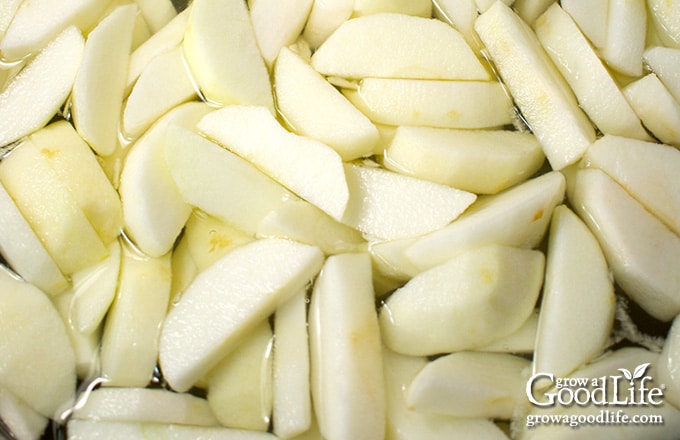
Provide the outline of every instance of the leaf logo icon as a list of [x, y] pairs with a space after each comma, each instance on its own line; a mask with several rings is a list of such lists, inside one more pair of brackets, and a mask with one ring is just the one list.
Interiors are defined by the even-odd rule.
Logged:
[[633, 378], [633, 376], [630, 371], [624, 368], [621, 368], [617, 370], [620, 371], [621, 371], [626, 378], [628, 380], [632, 382]]
[[643, 377], [647, 368], [649, 367], [650, 363], [645, 363], [636, 367], [635, 369], [631, 380], [638, 379]]

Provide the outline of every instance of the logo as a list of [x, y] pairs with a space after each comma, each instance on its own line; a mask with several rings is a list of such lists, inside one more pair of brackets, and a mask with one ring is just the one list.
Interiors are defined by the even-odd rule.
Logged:
[[567, 407], [575, 405], [582, 406], [594, 405], [599, 407], [620, 406], [660, 406], [663, 402], [664, 385], [653, 387], [653, 378], [645, 373], [650, 364], [644, 363], [636, 367], [632, 372], [624, 368], [617, 369], [623, 375], [613, 375], [594, 378], [581, 378], [577, 377], [557, 378], [552, 373], [536, 373], [528, 381], [526, 387], [526, 396], [531, 403], [538, 407], [552, 407], [559, 405]]

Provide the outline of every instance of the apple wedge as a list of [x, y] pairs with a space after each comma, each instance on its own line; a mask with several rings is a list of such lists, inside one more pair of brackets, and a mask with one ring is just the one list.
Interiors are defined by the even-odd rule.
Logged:
[[296, 38], [301, 34], [311, 10], [314, 0], [257, 0], [250, 9], [250, 17], [258, 46], [267, 65], [272, 66], [277, 58], [281, 49], [295, 42]]
[[0, 345], [0, 388], [4, 388], [42, 415], [48, 417], [54, 417], [62, 405], [70, 405], [75, 396], [76, 382], [76, 367], [74, 353], [67, 335], [62, 319], [48, 297], [36, 287], [28, 283], [16, 279], [0, 265], [0, 331], [3, 335]]
[[[512, 4], [513, 8], [522, 19], [531, 26], [533, 26], [536, 20], [553, 2], [553, 0], [517, 0]], [[563, 6], [566, 2], [562, 1], [561, 3]]]
[[305, 61], [288, 48], [282, 48], [274, 68], [274, 78], [277, 106], [284, 119], [294, 132], [320, 141], [331, 147], [346, 161], [370, 155], [379, 139], [378, 129], [334, 87]]
[[294, 196], [284, 188], [245, 160], [226, 149], [197, 134], [183, 128], [170, 126], [168, 130], [165, 146], [165, 161], [179, 192], [185, 201], [207, 213], [231, 224], [243, 231], [253, 235], [262, 219]]
[[274, 321], [275, 336], [273, 348], [273, 415], [272, 419], [273, 431], [280, 439], [289, 439], [305, 432], [310, 428], [312, 420], [312, 405], [310, 391], [310, 369], [309, 348], [307, 324], [307, 302], [306, 291], [301, 291], [279, 307], [275, 312]]
[[100, 261], [107, 256], [107, 248], [79, 206], [72, 192], [66, 187], [35, 144], [27, 139], [0, 161], [0, 181], [64, 275], [69, 275]]
[[450, 24], [463, 36], [468, 44], [474, 51], [478, 53], [480, 48], [479, 40], [474, 31], [474, 22], [478, 16], [478, 12], [475, 0], [437, 0], [432, 2], [432, 7], [433, 17]]
[[8, 428], [15, 438], [20, 439], [40, 439], [48, 425], [49, 421], [48, 418], [40, 414], [5, 388], [0, 387], [0, 417], [2, 424]]
[[604, 349], [612, 330], [616, 305], [613, 282], [607, 263], [596, 239], [583, 222], [566, 206], [562, 205], [555, 208], [552, 217], [548, 247], [545, 280], [533, 360], [534, 373], [550, 372], [557, 377], [565, 377], [573, 371], [597, 357]]
[[169, 300], [171, 277], [170, 254], [160, 257], [150, 257], [140, 253], [127, 242], [123, 242], [118, 290], [107, 316], [101, 341], [101, 355], [102, 369], [101, 374], [105, 379], [104, 386], [144, 387], [149, 383], [153, 375], [158, 355], [158, 341], [161, 325], [166, 315]]
[[429, 127], [401, 126], [396, 129], [395, 134], [384, 154], [384, 166], [393, 171], [478, 194], [493, 194], [524, 181], [540, 169], [545, 160], [541, 146], [532, 134], [507, 130], [467, 130], [441, 129]]
[[58, 0], [34, 0], [29, 2], [20, 2], [0, 42], [0, 53], [3, 60], [8, 61], [17, 61], [42, 50], [51, 41], [66, 29], [73, 25], [82, 31], [87, 31], [101, 16], [112, 0], [78, 0], [65, 4]]
[[680, 273], [673, 268], [680, 257], [680, 238], [632, 197], [619, 185], [602, 171], [595, 169], [583, 169], [578, 172], [572, 203], [576, 211], [597, 238], [618, 283], [626, 294], [634, 300], [648, 313], [659, 320], [668, 321], [674, 318], [680, 311], [680, 299], [677, 294], [680, 284]]
[[198, 127], [203, 133], [225, 147], [249, 161], [280, 183], [302, 198], [315, 205], [337, 220], [341, 219], [347, 205], [349, 192], [340, 156], [332, 149], [321, 142], [291, 133], [286, 131], [266, 108], [254, 106], [229, 106], [206, 115], [200, 122]]
[[324, 256], [318, 248], [280, 239], [261, 239], [238, 248], [224, 256], [207, 269], [200, 273], [182, 295], [181, 300], [172, 308], [163, 324], [160, 341], [160, 364], [165, 378], [175, 391], [186, 391], [235, 347], [260, 322], [269, 316], [282, 303], [305, 286], [320, 270]]
[[342, 218], [342, 222], [357, 229], [368, 237], [389, 240], [419, 236], [441, 228], [455, 219], [477, 199], [474, 194], [431, 182], [369, 166], [346, 164], [345, 169], [350, 195], [346, 210]]
[[579, 160], [589, 144], [595, 140], [594, 128], [583, 111], [578, 106], [577, 101], [566, 83], [541, 47], [534, 33], [522, 19], [502, 2], [497, 2], [475, 21], [475, 28], [486, 48], [502, 79], [527, 123], [540, 142], [553, 169], [558, 170]]
[[393, 13], [380, 13], [354, 18], [345, 22], [314, 52], [311, 60], [312, 66], [322, 75], [346, 78], [397, 78], [455, 80], [489, 80], [490, 76], [461, 34], [452, 27], [438, 20]]
[[121, 265], [121, 246], [119, 240], [115, 240], [108, 245], [109, 256], [103, 260], [71, 275], [74, 295], [69, 308], [70, 323], [80, 332], [84, 334], [91, 334], [98, 329], [116, 295]]
[[657, 46], [647, 48], [643, 54], [643, 61], [657, 76], [675, 99], [680, 102], [680, 73], [680, 49], [669, 48]]
[[[7, 83], [0, 94], [0, 145], [6, 145], [44, 126], [55, 115], [70, 93], [80, 65], [84, 47], [84, 39], [76, 27], [68, 27], [52, 41], [14, 77]], [[21, 118], [15, 118], [20, 114]]]
[[173, 3], [171, 0], [135, 0], [143, 18], [149, 27], [150, 33], [154, 34], [160, 30], [177, 15], [177, 13]]
[[98, 154], [105, 156], [112, 154], [117, 147], [121, 111], [131, 47], [133, 26], [138, 9], [133, 3], [116, 8], [89, 33], [85, 47], [81, 64], [73, 86], [72, 103], [72, 113], [75, 126], [78, 132]]
[[165, 146], [168, 127], [172, 125], [179, 125], [193, 130], [198, 121], [212, 109], [204, 103], [190, 102], [177, 107], [155, 123], [153, 127], [132, 146], [127, 156], [121, 173], [119, 190], [124, 214], [125, 231], [141, 250], [151, 256], [162, 256], [170, 250], [191, 212], [191, 208], [178, 189], [165, 159]]
[[500, 127], [511, 123], [513, 115], [511, 102], [501, 85], [494, 81], [454, 81], [432, 80], [371, 78], [366, 78], [360, 81], [358, 90], [342, 89], [345, 96], [374, 123], [393, 125], [421, 125], [448, 128], [487, 128]]
[[99, 164], [93, 152], [67, 121], [59, 121], [33, 133], [30, 138], [62, 182], [66, 186], [89, 221], [97, 232], [103, 243], [107, 245], [112, 242], [120, 235], [123, 225], [123, 214], [119, 196]]
[[0, 35], [4, 36], [5, 33], [8, 27], [15, 15], [22, 1], [23, 0], [9, 0], [0, 4]]
[[571, 16], [583, 33], [596, 48], [600, 49], [604, 48], [607, 37], [608, 19], [609, 0], [592, 0], [588, 2], [584, 2], [577, 0], [562, 0], [560, 3], [561, 7]]
[[258, 225], [256, 234], [257, 238], [285, 238], [311, 245], [317, 246], [327, 255], [349, 252], [357, 252], [365, 250], [366, 242], [359, 231], [347, 225], [333, 219], [314, 205], [300, 200], [291, 200], [281, 205], [266, 215]]
[[670, 47], [680, 48], [680, 7], [677, 3], [659, 0], [646, 0], [647, 8], [657, 31], [664, 44]]
[[658, 369], [658, 381], [667, 385], [664, 393], [664, 399], [676, 407], [680, 407], [680, 372], [677, 366], [680, 361], [680, 318], [676, 317], [673, 322], [669, 331], [666, 337], [657, 367]]
[[0, 185], [0, 223], [0, 253], [4, 259], [16, 273], [45, 292], [52, 296], [63, 292], [68, 286], [68, 282], [61, 272], [59, 268], [18, 208], [1, 183]]
[[406, 401], [406, 391], [416, 375], [427, 365], [428, 361], [425, 357], [404, 356], [383, 347], [382, 353], [385, 382], [387, 416], [386, 431], [386, 439], [393, 440], [425, 439], [440, 440], [459, 438], [465, 438], [481, 440], [507, 440], [507, 436], [503, 432], [493, 421], [483, 418], [466, 418], [446, 416], [418, 411], [409, 408]]
[[198, 426], [216, 426], [220, 423], [215, 417], [206, 400], [187, 393], [177, 393], [161, 389], [113, 387], [100, 387], [90, 392], [83, 400], [83, 404], [78, 406], [74, 410], [72, 418], [78, 420], [108, 421], [154, 423], [167, 423]]
[[417, 411], [461, 417], [469, 417], [510, 419], [521, 397], [521, 391], [526, 384], [523, 372], [531, 366], [530, 361], [515, 355], [496, 353], [468, 352], [456, 352], [436, 359], [428, 363], [414, 378], [406, 390], [406, 402], [409, 407]]
[[221, 425], [232, 428], [245, 429], [255, 431], [267, 431], [271, 419], [272, 403], [272, 359], [271, 352], [273, 337], [269, 322], [265, 319], [246, 335], [236, 348], [211, 369], [207, 377], [207, 398], [210, 408]]
[[126, 136], [133, 139], [137, 138], [151, 126], [157, 119], [168, 111], [184, 102], [192, 100], [197, 97], [194, 86], [185, 68], [181, 50], [179, 47], [159, 55], [149, 62], [141, 73], [127, 99], [123, 113], [123, 129]]
[[573, 91], [581, 107], [602, 133], [617, 135], [647, 140], [652, 140], [642, 125], [639, 118], [596, 53], [571, 17], [556, 2], [535, 22], [535, 32], [543, 47]]
[[477, 248], [461, 254], [438, 266], [417, 275], [401, 288], [396, 290], [385, 302], [380, 312], [381, 333], [386, 346], [399, 353], [411, 355], [432, 355], [476, 348], [508, 335], [519, 329], [534, 310], [543, 280], [544, 256], [539, 251], [491, 245]]
[[221, 105], [234, 104], [256, 105], [265, 106], [273, 115], [274, 109], [272, 93], [267, 69], [259, 51], [246, 3], [242, 0], [197, 0], [192, 3], [182, 47], [187, 65], [201, 92], [208, 101]]
[[539, 314], [536, 309], [518, 330], [504, 337], [497, 339], [489, 344], [476, 348], [476, 351], [498, 353], [525, 354], [533, 354], [536, 338], [539, 319]]
[[680, 152], [675, 148], [665, 145], [612, 136], [604, 136], [590, 146], [584, 157], [583, 163], [588, 167], [600, 169], [613, 179], [648, 210], [652, 213], [677, 234], [680, 235], [680, 183], [674, 178], [680, 170]]
[[539, 244], [547, 230], [553, 208], [563, 201], [565, 190], [565, 178], [560, 172], [550, 172], [525, 182], [495, 195], [480, 199], [455, 221], [441, 229], [420, 237], [410, 246], [404, 250], [406, 258], [421, 271], [443, 263], [460, 252], [482, 245], [494, 244], [526, 248], [533, 248]]
[[662, 142], [680, 148], [680, 104], [673, 96], [653, 72], [625, 86], [623, 92], [633, 108], [647, 128]]
[[312, 374], [311, 389], [315, 412], [323, 438], [330, 440], [353, 439], [383, 439], [385, 414], [384, 382], [381, 358], [380, 332], [374, 305], [374, 294], [372, 285], [370, 260], [367, 254], [343, 254], [329, 257], [326, 262], [313, 290], [310, 308], [310, 350]]
[[601, 51], [601, 56], [610, 67], [619, 72], [630, 76], [637, 77], [641, 76], [643, 72], [642, 63], [642, 57], [645, 47], [647, 27], [647, 12], [645, 0], [609, 0], [608, 5], [607, 32], [604, 46]]
[[186, 425], [155, 423], [125, 422], [94, 421], [88, 420], [72, 420], [67, 423], [68, 440], [104, 440], [114, 438], [124, 438], [128, 440], [147, 440], [151, 438], [181, 440], [209, 439], [214, 440], [276, 440], [275, 436], [269, 433], [220, 427], [211, 427]]
[[302, 35], [313, 49], [317, 48], [343, 23], [350, 18], [353, 10], [354, 0], [329, 0], [321, 2], [314, 1], [309, 16]]

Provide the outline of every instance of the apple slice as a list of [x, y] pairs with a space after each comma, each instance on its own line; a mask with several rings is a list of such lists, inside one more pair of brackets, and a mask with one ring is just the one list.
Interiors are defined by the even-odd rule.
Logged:
[[474, 31], [474, 22], [478, 15], [477, 7], [474, 0], [438, 0], [432, 2], [433, 14], [434, 17], [451, 25], [463, 36], [468, 44], [475, 52], [479, 52], [480, 46], [478, 38]]
[[209, 137], [249, 161], [302, 198], [317, 206], [334, 218], [339, 220], [345, 211], [349, 195], [341, 158], [333, 149], [318, 141], [291, 133], [284, 129], [266, 108], [254, 106], [228, 106], [205, 116], [199, 123], [199, 129]]
[[[42, 127], [55, 115], [70, 93], [81, 61], [84, 45], [83, 37], [75, 27], [69, 27], [52, 41], [14, 77], [7, 83], [0, 94], [0, 145], [6, 145]], [[15, 118], [20, 114], [21, 118]]]
[[208, 373], [207, 400], [215, 416], [223, 426], [254, 431], [267, 431], [271, 419], [272, 401], [272, 365], [271, 352], [273, 337], [269, 322], [265, 319], [249, 332], [238, 346], [224, 358]]
[[15, 15], [22, 1], [23, 0], [8, 0], [1, 3], [0, 6], [0, 35], [4, 36], [7, 29]]
[[648, 129], [662, 142], [680, 148], [680, 107], [680, 103], [674, 98], [655, 74], [651, 73], [629, 84], [623, 90], [626, 97], [637, 114]]
[[569, 15], [558, 4], [554, 4], [535, 22], [535, 32], [542, 45], [573, 91], [581, 107], [600, 130], [605, 133], [647, 140], [651, 140], [633, 109], [604, 65]]
[[108, 245], [109, 256], [100, 262], [72, 274], [73, 292], [73, 300], [69, 308], [70, 322], [78, 331], [84, 334], [91, 334], [100, 326], [115, 296], [118, 284], [121, 262], [121, 246], [119, 240], [115, 240]]
[[314, 2], [302, 35], [304, 39], [308, 42], [312, 49], [316, 49], [340, 26], [351, 16], [354, 4], [354, 0], [328, 0], [321, 2]]
[[[553, 2], [553, 0], [516, 0], [513, 4], [513, 8], [524, 21], [531, 26], [533, 26], [535, 21]], [[560, 2], [563, 6], [566, 2], [566, 1]]]
[[279, 239], [262, 239], [238, 248], [227, 254], [207, 269], [200, 273], [183, 294], [181, 299], [171, 310], [163, 325], [160, 342], [160, 364], [165, 378], [175, 391], [185, 391], [214, 366], [240, 342], [250, 330], [272, 313], [276, 307], [301, 289], [316, 275], [322, 264], [323, 256], [319, 248]]
[[493, 421], [482, 418], [463, 418], [446, 416], [417, 411], [408, 407], [406, 401], [406, 391], [416, 375], [427, 365], [427, 359], [422, 357], [407, 356], [401, 355], [384, 348], [382, 354], [385, 379], [387, 410], [386, 439], [396, 440], [423, 439], [442, 440], [456, 438], [465, 438], [483, 440], [507, 440], [507, 436], [503, 432]]
[[428, 363], [414, 378], [408, 387], [406, 400], [409, 407], [417, 411], [461, 417], [472, 417], [510, 419], [519, 402], [521, 391], [525, 386], [524, 370], [530, 368], [531, 362], [521, 357], [502, 353], [457, 352], [436, 359]]
[[604, 46], [601, 52], [602, 57], [610, 67], [619, 72], [627, 75], [637, 77], [643, 74], [642, 57], [645, 47], [647, 27], [647, 12], [644, 0], [609, 0], [606, 37]]
[[310, 309], [310, 350], [312, 374], [311, 387], [315, 411], [321, 433], [325, 439], [331, 440], [364, 438], [369, 439], [384, 439], [385, 421], [384, 381], [381, 358], [380, 332], [374, 305], [374, 294], [372, 285], [370, 260], [367, 254], [343, 254], [329, 257], [314, 287]]
[[407, 15], [424, 17], [428, 18], [432, 16], [432, 10], [433, 6], [431, 1], [425, 0], [354, 0], [353, 12], [353, 16], [361, 16], [387, 12], [392, 13], [398, 13]]
[[219, 424], [206, 400], [186, 393], [177, 393], [161, 389], [112, 387], [100, 387], [87, 394], [83, 400], [83, 404], [76, 407], [71, 418], [78, 420], [110, 421], [156, 423], [168, 423], [198, 426], [215, 426]]
[[274, 77], [277, 105], [280, 112], [295, 133], [316, 139], [330, 146], [346, 161], [370, 155], [378, 141], [379, 135], [375, 126], [334, 87], [329, 83], [306, 62], [288, 48], [283, 48], [278, 56], [274, 71]]
[[562, 0], [560, 3], [562, 8], [571, 16], [583, 33], [596, 48], [600, 49], [604, 48], [607, 37], [608, 19], [609, 0], [592, 0], [588, 2], [584, 2], [577, 0]]
[[666, 46], [680, 48], [680, 7], [677, 3], [659, 0], [646, 0], [648, 10], [659, 36]]
[[343, 23], [314, 53], [311, 60], [313, 67], [323, 75], [347, 78], [398, 78], [456, 80], [489, 80], [490, 76], [461, 34], [452, 27], [438, 20], [393, 13], [382, 13], [354, 18]]
[[301, 34], [311, 10], [314, 0], [257, 0], [250, 9], [250, 16], [255, 36], [262, 55], [267, 65], [272, 66], [282, 48], [295, 42], [296, 38]]
[[360, 232], [353, 228], [333, 219], [314, 205], [300, 200], [288, 201], [272, 211], [262, 219], [257, 228], [256, 237], [261, 238], [284, 238], [319, 247], [326, 255], [349, 252], [357, 252], [365, 250], [366, 243]]
[[14, 201], [64, 275], [69, 275], [100, 261], [108, 255], [106, 247], [77, 203], [72, 193], [62, 182], [60, 178], [40, 152], [39, 148], [31, 140], [25, 140], [0, 162], [0, 181]]
[[564, 377], [602, 353], [612, 330], [616, 305], [613, 282], [607, 263], [596, 239], [583, 222], [566, 206], [562, 205], [555, 208], [552, 217], [548, 247], [545, 280], [533, 362], [534, 373], [549, 372], [558, 377]]
[[67, 426], [68, 440], [103, 440], [117, 437], [129, 440], [148, 440], [149, 438], [183, 440], [209, 439], [214, 440], [276, 440], [275, 436], [269, 433], [234, 429], [222, 427], [212, 427], [155, 423], [123, 422], [117, 422], [82, 420], [70, 420]]
[[513, 112], [511, 102], [501, 85], [494, 81], [458, 81], [366, 78], [360, 82], [358, 90], [342, 89], [345, 96], [374, 123], [393, 125], [420, 125], [449, 128], [487, 128], [498, 127], [512, 123]]
[[138, 252], [128, 242], [123, 242], [119, 282], [116, 297], [111, 305], [104, 327], [101, 344], [102, 375], [105, 379], [104, 386], [127, 386], [145, 387], [152, 378], [158, 355], [158, 341], [161, 325], [165, 317], [168, 306], [171, 279], [170, 254], [160, 257], [149, 257]]
[[[183, 128], [170, 126], [168, 130], [165, 148], [165, 160], [176, 186], [185, 201], [249, 234], [254, 234], [261, 220], [270, 212], [295, 197], [287, 190], [242, 158], [201, 136]], [[263, 108], [266, 115], [270, 114]]]
[[160, 30], [177, 15], [177, 13], [173, 3], [171, 0], [134, 0], [138, 7], [145, 21], [148, 25], [151, 33], [154, 34]]
[[130, 54], [129, 65], [125, 96], [127, 96], [138, 78], [146, 66], [152, 59], [161, 54], [180, 46], [182, 42], [188, 20], [189, 10], [185, 9], [175, 17], [161, 29], [152, 35], [143, 43]]
[[600, 169], [613, 179], [646, 208], [677, 234], [680, 235], [680, 184], [675, 177], [680, 169], [680, 152], [675, 148], [660, 144], [612, 136], [604, 136], [589, 147], [583, 161], [586, 166]]
[[409, 280], [413, 276], [419, 272], [418, 268], [405, 256], [406, 249], [412, 245], [418, 238], [407, 238], [403, 239], [386, 241], [373, 241], [369, 242], [369, 249], [376, 272], [381, 275], [402, 284]]
[[384, 155], [384, 166], [393, 171], [478, 194], [493, 194], [524, 181], [540, 169], [545, 160], [541, 146], [532, 134], [507, 130], [458, 130], [427, 127], [399, 126]]
[[659, 46], [647, 47], [643, 55], [643, 60], [657, 76], [675, 99], [676, 101], [680, 101], [680, 73], [680, 49], [668, 48]]
[[680, 371], [677, 366], [680, 361], [680, 318], [676, 317], [674, 320], [668, 333], [661, 353], [657, 367], [659, 382], [666, 384], [666, 388], [664, 391], [664, 399], [676, 407], [680, 407]]
[[595, 138], [594, 128], [583, 111], [579, 107], [576, 99], [566, 83], [541, 47], [535, 35], [526, 23], [508, 7], [501, 2], [497, 2], [476, 20], [475, 28], [486, 48], [502, 79], [526, 121], [540, 142], [553, 169], [558, 170], [578, 160]]
[[64, 291], [68, 286], [68, 282], [59, 269], [57, 265], [7, 192], [2, 184], [0, 184], [0, 222], [0, 253], [5, 260], [17, 274], [27, 281], [35, 285], [49, 295], [55, 295]]
[[0, 53], [4, 61], [17, 61], [42, 50], [45, 46], [65, 29], [73, 25], [83, 31], [88, 30], [100, 17], [112, 0], [78, 0], [65, 4], [58, 0], [34, 0], [29, 2], [21, 2], [10, 22], [4, 35], [0, 41]]
[[97, 232], [103, 243], [107, 245], [112, 242], [120, 235], [123, 224], [123, 216], [120, 198], [97, 161], [92, 151], [77, 133], [70, 124], [64, 121], [59, 121], [33, 133], [30, 138], [63, 183], [69, 190], [87, 218]]
[[403, 287], [395, 291], [386, 301], [380, 313], [381, 332], [385, 344], [391, 349], [402, 354], [417, 355], [431, 355], [476, 348], [508, 335], [519, 329], [534, 310], [543, 280], [544, 256], [539, 251], [491, 245], [477, 248], [461, 254], [444, 263], [414, 277]]
[[4, 388], [42, 415], [48, 417], [54, 417], [62, 405], [70, 405], [75, 396], [76, 382], [76, 367], [74, 353], [67, 335], [62, 319], [48, 297], [36, 287], [28, 283], [16, 279], [0, 265], [0, 333], [4, 334], [0, 342], [0, 388]]
[[121, 174], [119, 191], [122, 203], [126, 232], [141, 250], [151, 256], [162, 256], [170, 250], [191, 212], [191, 207], [184, 199], [177, 187], [165, 159], [166, 134], [169, 126], [177, 124], [190, 129], [194, 129], [198, 121], [212, 109], [208, 105], [198, 102], [191, 102], [179, 106], [162, 117], [152, 128], [133, 145], [127, 157]]
[[598, 240], [616, 279], [621, 288], [648, 313], [659, 320], [668, 321], [674, 318], [680, 311], [680, 299], [677, 294], [680, 284], [680, 273], [674, 269], [675, 262], [680, 260], [680, 238], [627, 193], [624, 189], [602, 171], [595, 169], [581, 169], [578, 174], [572, 201], [575, 210], [589, 227]]
[[48, 418], [40, 414], [5, 388], [0, 387], [0, 420], [2, 420], [3, 427], [7, 426], [15, 439], [40, 439], [49, 423]]
[[86, 43], [81, 64], [73, 87], [72, 104], [73, 121], [78, 132], [98, 154], [105, 156], [112, 154], [118, 143], [119, 124], [132, 40], [132, 33], [136, 15], [138, 10], [134, 3], [118, 7], [100, 22], [95, 29], [90, 32]]
[[171, 109], [186, 101], [192, 100], [197, 97], [193, 84], [185, 68], [181, 51], [178, 47], [165, 53], [159, 55], [149, 62], [139, 76], [127, 100], [123, 113], [123, 129], [126, 135], [132, 139], [136, 138], [145, 131], [161, 116]]
[[525, 182], [498, 194], [481, 199], [474, 204], [459, 218], [451, 224], [420, 238], [404, 251], [406, 257], [421, 271], [443, 263], [460, 252], [482, 245], [494, 243], [513, 247], [532, 248], [539, 244], [547, 229], [553, 209], [563, 201], [565, 190], [565, 178], [560, 172], [551, 172]]
[[539, 314], [536, 309], [519, 329], [512, 333], [504, 337], [497, 339], [489, 344], [476, 348], [476, 351], [499, 353], [526, 354], [533, 354], [536, 338], [539, 319]]
[[267, 70], [259, 51], [247, 8], [244, 0], [196, 0], [192, 3], [183, 43], [183, 53], [189, 68], [202, 93], [208, 101], [222, 105], [233, 104], [260, 105], [266, 107], [273, 115], [274, 109], [272, 93]]
[[456, 218], [472, 204], [476, 198], [474, 194], [446, 186], [391, 172], [376, 167], [345, 164], [345, 172], [350, 192], [350, 196], [342, 222], [360, 230], [366, 236], [389, 240], [418, 236], [439, 229]]
[[276, 310], [274, 318], [275, 337], [273, 351], [273, 431], [280, 439], [290, 439], [308, 430], [311, 426], [312, 412], [312, 405], [310, 391], [310, 366], [307, 324], [307, 302], [306, 291], [301, 291], [290, 299]]

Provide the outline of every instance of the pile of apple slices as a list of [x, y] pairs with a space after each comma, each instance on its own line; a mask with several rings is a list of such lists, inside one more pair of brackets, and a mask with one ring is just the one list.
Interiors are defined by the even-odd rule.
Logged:
[[[680, 159], [680, 5], [659, 0], [542, 1], [424, 0], [195, 0], [179, 14], [169, 0], [13, 0], [0, 2], [0, 434], [23, 440], [62, 430], [68, 439], [426, 439], [591, 438], [598, 436], [670, 439], [680, 431]], [[526, 397], [527, 378], [541, 371], [560, 377], [601, 377], [644, 364], [664, 388], [663, 425], [525, 428], [527, 415], [543, 414]], [[555, 414], [598, 414], [600, 407], [551, 408]], [[652, 338], [636, 330], [645, 320], [661, 329]]]

